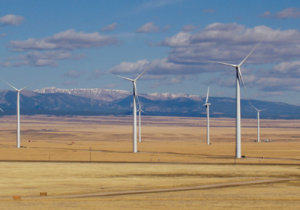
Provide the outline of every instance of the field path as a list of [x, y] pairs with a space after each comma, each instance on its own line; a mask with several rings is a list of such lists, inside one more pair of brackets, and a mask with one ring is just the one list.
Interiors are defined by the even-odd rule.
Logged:
[[171, 192], [182, 191], [197, 190], [210, 189], [227, 187], [231, 187], [247, 185], [260, 184], [275, 183], [280, 182], [284, 182], [294, 180], [291, 178], [281, 178], [281, 179], [259, 180], [243, 182], [226, 183], [220, 184], [215, 184], [196, 186], [190, 187], [172, 188], [162, 189], [144, 190], [124, 191], [114, 192], [98, 193], [80, 194], [70, 195], [48, 196], [34, 196], [22, 197], [22, 199], [56, 199], [75, 198], [81, 198], [94, 197], [115, 196], [122, 195], [141, 194], [152, 193]]

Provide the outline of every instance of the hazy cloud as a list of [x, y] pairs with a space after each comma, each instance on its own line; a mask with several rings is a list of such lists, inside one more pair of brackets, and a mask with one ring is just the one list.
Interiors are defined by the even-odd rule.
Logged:
[[162, 27], [162, 31], [167, 31], [171, 26], [170, 25], [166, 25], [163, 29]]
[[111, 36], [107, 36], [101, 35], [98, 32], [92, 33], [76, 32], [75, 30], [71, 29], [66, 31], [55, 34], [51, 37], [43, 38], [38, 39], [30, 38], [25, 41], [11, 41], [10, 46], [13, 51], [41, 50], [51, 50], [58, 49], [71, 50], [85, 48], [90, 48], [103, 47], [109, 45], [115, 44], [119, 41], [115, 37]]
[[267, 92], [261, 92], [261, 91], [254, 95], [255, 98], [266, 98], [276, 96], [284, 96], [283, 91], [279, 91]]
[[19, 16], [18, 16], [11, 14], [7, 14], [9, 15], [6, 15], [0, 18], [0, 23], [2, 23], [1, 26], [12, 25], [17, 25], [21, 24], [24, 18], [25, 17]]
[[295, 19], [299, 19], [300, 17], [300, 12], [299, 8], [287, 8], [283, 10], [274, 14], [273, 16], [271, 13], [272, 12], [267, 11], [262, 14], [261, 17], [267, 18], [282, 19], [289, 19], [287, 18]]
[[150, 9], [154, 9], [162, 7], [169, 5], [176, 4], [181, 2], [184, 0], [153, 0], [146, 2], [140, 5], [136, 10], [136, 12], [140, 12], [144, 10]]
[[150, 88], [156, 88], [160, 86], [167, 85], [167, 86], [171, 85], [178, 84], [182, 83], [187, 77], [188, 76], [181, 75], [177, 75], [177, 76], [167, 79], [168, 78], [161, 79], [152, 85]]
[[103, 71], [102, 71], [98, 69], [94, 70], [88, 78], [90, 80], [97, 79], [103, 76], [104, 75]]
[[65, 86], [72, 85], [77, 85], [80, 83], [77, 81], [66, 81], [61, 84]]
[[300, 61], [294, 61], [292, 62], [283, 62], [278, 64], [274, 66], [271, 72], [272, 73], [278, 75], [285, 75], [287, 77], [300, 77]]
[[60, 50], [58, 51], [47, 51], [43, 53], [42, 53], [38, 51], [31, 51], [25, 54], [26, 55], [21, 55], [7, 58], [5, 62], [1, 65], [8, 67], [6, 66], [13, 66], [17, 67], [26, 65], [35, 66], [57, 66], [57, 60], [63, 60], [67, 59], [72, 60], [76, 60], [84, 58], [83, 54], [72, 55], [69, 51], [64, 51]]
[[150, 33], [159, 32], [159, 27], [154, 25], [154, 23], [152, 22], [148, 22], [150, 23], [147, 23], [139, 28], [139, 29], [136, 30], [137, 33]]
[[105, 86], [102, 88], [109, 89], [113, 89], [121, 85], [118, 84], [109, 84]]
[[77, 78], [81, 77], [84, 73], [83, 71], [82, 71], [73, 70], [69, 71], [66, 73], [62, 75], [62, 77], [73, 78]]
[[191, 24], [187, 25], [186, 25], [182, 27], [182, 31], [185, 32], [189, 32], [195, 30], [197, 27], [198, 29], [198, 26], [194, 26]]
[[146, 75], [142, 77], [146, 79], [147, 75], [180, 75], [197, 74], [205, 72], [212, 71], [209, 64], [205, 66], [203, 65], [185, 65], [169, 62], [167, 58], [163, 58], [165, 59], [157, 59], [150, 62], [151, 61], [144, 60], [140, 60], [136, 62], [122, 62], [118, 65], [110, 69], [109, 72], [115, 74], [135, 75], [131, 77], [134, 77], [141, 73], [144, 70], [150, 65], [150, 67], [146, 74]]
[[113, 23], [105, 27], [104, 27], [99, 31], [111, 31], [115, 30], [115, 29], [117, 25], [117, 23]]

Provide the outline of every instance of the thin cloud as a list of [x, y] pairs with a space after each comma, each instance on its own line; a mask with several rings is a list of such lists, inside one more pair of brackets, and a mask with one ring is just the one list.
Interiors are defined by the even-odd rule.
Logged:
[[62, 83], [62, 85], [67, 86], [73, 85], [77, 85], [80, 83], [77, 81], [66, 81]]
[[110, 84], [105, 86], [102, 88], [109, 89], [113, 89], [120, 86], [120, 84]]
[[155, 9], [170, 5], [180, 3], [184, 1], [185, 0], [152, 0], [150, 1], [149, 1], [138, 6], [136, 10], [134, 11], [135, 13], [145, 11], [143, 10]]
[[87, 79], [90, 80], [98, 79], [99, 78], [103, 76], [104, 75], [103, 71], [102, 71], [98, 69], [97, 69], [93, 71]]
[[159, 32], [159, 30], [160, 30], [158, 26], [157, 26], [152, 22], [148, 22], [150, 23], [147, 23], [142, 26], [138, 29], [135, 31], [138, 33], [150, 33]]
[[259, 16], [265, 18], [282, 19], [299, 19], [300, 17], [300, 12], [299, 8], [287, 8], [283, 10], [278, 12], [273, 15], [272, 14], [271, 12], [267, 11], [263, 13], [263, 14]]
[[191, 24], [187, 25], [186, 25], [182, 27], [182, 31], [185, 32], [190, 32], [196, 29], [197, 28], [199, 27], [197, 26], [195, 26]]
[[51, 37], [43, 38], [38, 39], [30, 38], [24, 41], [11, 41], [10, 46], [13, 51], [17, 51], [40, 50], [53, 50], [58, 49], [71, 50], [87, 48], [98, 48], [115, 44], [119, 41], [115, 37], [111, 36], [105, 36], [98, 33], [97, 32], [93, 33], [76, 32], [74, 29], [71, 29], [66, 31], [55, 34]]
[[59, 51], [47, 51], [43, 53], [42, 53], [38, 51], [31, 51], [23, 55], [16, 56], [7, 58], [3, 64], [1, 65], [5, 67], [13, 66], [18, 67], [26, 65], [39, 67], [40, 66], [57, 66], [57, 60], [76, 60], [81, 59], [85, 57], [86, 56], [82, 54], [78, 54], [74, 55], [71, 52], [67, 51], [57, 50]]
[[107, 26], [102, 28], [100, 31], [111, 31], [115, 30], [116, 26], [117, 28], [117, 23], [113, 23]]
[[19, 25], [23, 22], [24, 18], [25, 17], [19, 16], [18, 16], [11, 14], [7, 14], [9, 15], [6, 15], [0, 18], [0, 23], [2, 23], [1, 26], [14, 25]]
[[166, 25], [163, 29], [162, 27], [162, 31], [167, 31], [171, 26], [170, 25]]
[[82, 71], [72, 70], [70, 71], [69, 71], [66, 73], [62, 75], [62, 77], [73, 78], [79, 78], [85, 73]]
[[182, 75], [178, 75], [176, 76], [169, 79], [170, 80], [165, 79], [161, 79], [157, 82], [155, 83], [151, 86], [149, 87], [152, 88], [156, 88], [160, 86], [168, 86], [176, 84], [179, 84], [183, 82], [187, 77], [187, 76]]

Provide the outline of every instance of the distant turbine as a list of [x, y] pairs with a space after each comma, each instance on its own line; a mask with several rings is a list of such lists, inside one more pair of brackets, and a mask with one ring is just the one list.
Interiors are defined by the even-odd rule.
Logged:
[[136, 153], [137, 151], [137, 133], [136, 125], [136, 111], [137, 113], [136, 106], [136, 83], [139, 78], [149, 69], [151, 65], [149, 65], [139, 76], [134, 79], [132, 79], [118, 75], [114, 75], [130, 81], [133, 83], [133, 153]]
[[204, 105], [206, 107], [207, 119], [207, 145], [211, 144], [210, 143], [210, 139], [209, 136], [210, 138], [209, 131], [209, 106], [212, 104], [208, 103], [209, 92], [209, 88], [208, 86], [206, 101]]
[[251, 54], [257, 47], [260, 43], [258, 43], [255, 47], [244, 59], [241, 63], [237, 65], [233, 64], [230, 64], [222, 62], [214, 61], [209, 61], [216, 63], [233, 67], [236, 69], [236, 158], [241, 158], [241, 117], [240, 98], [240, 79], [242, 82], [245, 89], [245, 85], [244, 82], [240, 68], [241, 66]]
[[145, 114], [146, 114], [141, 108], [140, 101], [138, 101], [139, 103], [139, 111], [138, 109], [139, 115], [139, 142], [141, 142], [141, 112]]
[[5, 83], [14, 89], [17, 93], [17, 138], [16, 142], [17, 148], [20, 148], [20, 92], [25, 89], [33, 85], [33, 84], [30, 85], [20, 89], [18, 89], [6, 82], [2, 80]]
[[250, 103], [250, 104], [257, 112], [257, 142], [260, 142], [260, 112], [264, 110], [259, 110]]

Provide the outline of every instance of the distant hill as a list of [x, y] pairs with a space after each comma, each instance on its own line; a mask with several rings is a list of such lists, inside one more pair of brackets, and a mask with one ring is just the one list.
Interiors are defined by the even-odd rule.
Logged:
[[[94, 88], [95, 89], [60, 89], [52, 87], [35, 90], [34, 92], [25, 90], [21, 92], [20, 102], [21, 104], [21, 114], [71, 115], [128, 115], [132, 114], [132, 97], [130, 92], [121, 90], [114, 90]], [[151, 94], [141, 94], [139, 98], [141, 102], [143, 110], [149, 115], [168, 116], [206, 117], [204, 102], [205, 98], [196, 95], [165, 93], [153, 93]], [[267, 110], [261, 112], [261, 118], [278, 119], [300, 119], [300, 106], [292, 105], [284, 103], [270, 102], [258, 100], [252, 100], [252, 104], [258, 108]], [[235, 118], [235, 99], [226, 97], [210, 97], [209, 101], [212, 105], [210, 107], [210, 117], [226, 117]], [[14, 91], [2, 90], [0, 93], [0, 106], [5, 112], [0, 115], [14, 115], [16, 112], [16, 94]], [[248, 100], [241, 100], [242, 118], [256, 118], [256, 111], [249, 105]]]

